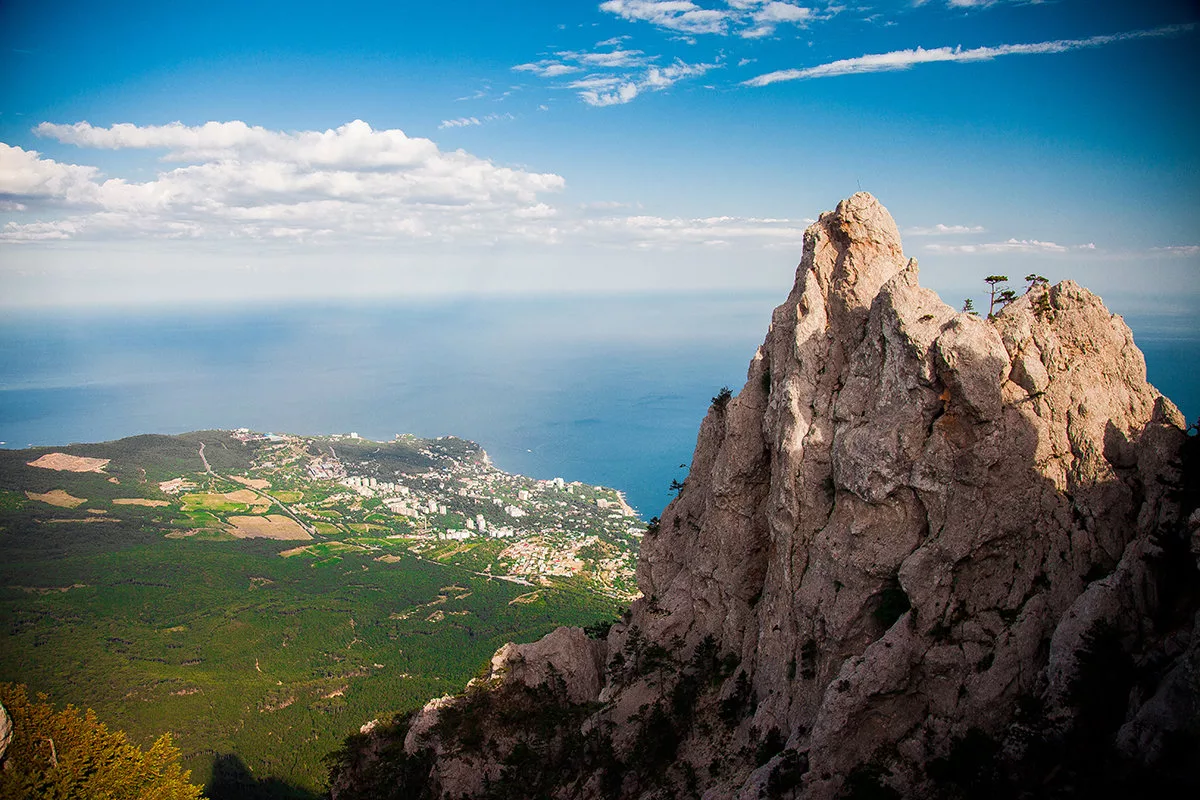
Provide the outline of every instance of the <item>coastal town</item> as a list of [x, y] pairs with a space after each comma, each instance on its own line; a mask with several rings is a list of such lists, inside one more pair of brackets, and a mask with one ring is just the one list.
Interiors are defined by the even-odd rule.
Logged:
[[636, 553], [646, 526], [619, 491], [556, 478], [538, 479], [507, 473], [495, 467], [485, 451], [475, 443], [449, 436], [432, 440], [400, 435], [388, 443], [372, 442], [353, 433], [321, 437], [260, 434], [241, 429], [232, 432], [235, 439], [257, 445], [254, 468], [233, 480], [262, 482], [260, 489], [321, 539], [337, 538], [347, 545], [390, 551], [399, 547], [417, 557], [462, 566], [478, 573], [537, 586], [563, 579], [615, 597], [635, 597]]

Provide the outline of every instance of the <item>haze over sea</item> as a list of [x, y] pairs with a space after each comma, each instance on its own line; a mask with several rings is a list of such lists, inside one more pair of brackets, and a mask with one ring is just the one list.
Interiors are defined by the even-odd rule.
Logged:
[[[0, 323], [0, 440], [8, 447], [102, 441], [142, 433], [175, 433], [198, 429], [248, 427], [255, 430], [315, 434], [355, 432], [370, 439], [386, 440], [401, 432], [430, 437], [452, 434], [479, 442], [501, 469], [541, 478], [560, 477], [619, 488], [644, 517], [657, 515], [670, 498], [670, 480], [685, 477], [700, 420], [722, 384], [740, 390], [749, 360], [765, 334], [773, 307], [786, 295], [778, 294], [584, 297], [331, 305], [241, 306], [227, 309], [120, 312], [53, 311], [11, 314]], [[1200, 332], [1193, 317], [1129, 317], [1138, 345], [1145, 352], [1150, 382], [1178, 404], [1190, 421], [1200, 416]]]

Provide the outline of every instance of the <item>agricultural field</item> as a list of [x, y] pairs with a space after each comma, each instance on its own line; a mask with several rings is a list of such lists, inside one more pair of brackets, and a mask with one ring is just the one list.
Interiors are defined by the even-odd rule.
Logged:
[[211, 796], [311, 797], [323, 788], [322, 758], [367, 721], [419, 706], [430, 698], [459, 690], [505, 641], [532, 641], [560, 624], [583, 625], [615, 617], [630, 600], [640, 523], [612, 490], [511, 476], [493, 469], [478, 446], [457, 439], [379, 442], [331, 437], [267, 437], [248, 433], [213, 431], [53, 449], [0, 450], [0, 681], [21, 682], [61, 703], [90, 707], [144, 746], [170, 730], [198, 782], [208, 782]]

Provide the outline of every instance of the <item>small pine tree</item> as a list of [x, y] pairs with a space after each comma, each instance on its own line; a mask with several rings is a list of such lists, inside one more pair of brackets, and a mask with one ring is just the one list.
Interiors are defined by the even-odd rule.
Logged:
[[976, 311], [972, 298], [967, 298], [964, 302], [961, 311], [968, 314], [978, 316], [978, 312]]
[[1027, 293], [1036, 287], [1043, 287], [1048, 285], [1048, 279], [1035, 273], [1030, 273], [1023, 278], [1027, 284], [1026, 293]]
[[[990, 288], [988, 319], [993, 319], [997, 304], [1004, 292], [1009, 291], [1007, 287], [1001, 286], [1008, 281], [1008, 276], [1002, 275], [990, 275], [984, 279]], [[1004, 304], [1001, 300], [1001, 308]]]

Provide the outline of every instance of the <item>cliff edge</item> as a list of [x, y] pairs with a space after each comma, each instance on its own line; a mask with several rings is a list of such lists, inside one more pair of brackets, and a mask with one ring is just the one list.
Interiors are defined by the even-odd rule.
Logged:
[[1178, 409], [1146, 382], [1145, 365], [1127, 326], [1094, 295], [1071, 281], [1034, 288], [988, 320], [955, 311], [918, 283], [917, 262], [904, 257], [896, 224], [875, 197], [858, 192], [809, 227], [792, 292], [777, 310], [738, 395], [717, 398], [703, 422], [685, 486], [643, 542], [637, 578], [644, 597], [599, 641], [566, 627], [531, 645], [508, 645], [495, 656], [488, 680], [348, 742], [332, 768], [333, 797], [757, 798], [1071, 796], [1080, 791], [1200, 788], [1200, 639], [1192, 636], [1200, 586], [1195, 444]]

